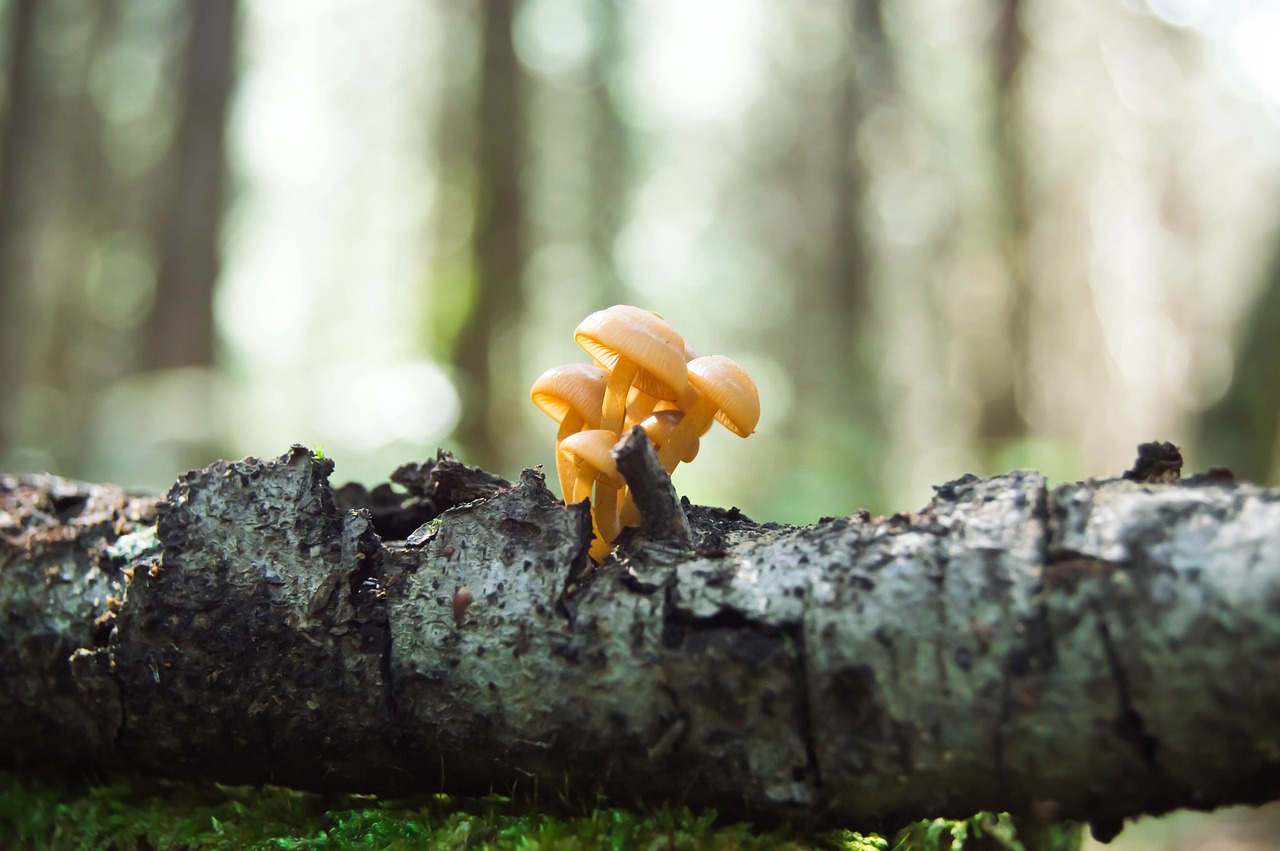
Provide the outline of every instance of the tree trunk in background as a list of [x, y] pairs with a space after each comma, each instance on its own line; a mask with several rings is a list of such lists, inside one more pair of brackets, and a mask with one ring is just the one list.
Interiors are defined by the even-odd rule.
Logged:
[[1025, 163], [1020, 131], [1022, 116], [1019, 90], [1020, 70], [1026, 50], [1026, 40], [1021, 28], [1021, 0], [996, 0], [998, 8], [992, 55], [995, 82], [992, 137], [995, 147], [994, 165], [999, 205], [999, 246], [1006, 271], [1009, 302], [1005, 324], [1009, 357], [1002, 360], [1002, 372], [994, 377], [999, 386], [987, 388], [979, 416], [977, 437], [989, 460], [1003, 445], [1026, 435], [1028, 425], [1019, 407], [1019, 391], [1029, 364], [1030, 286], [1026, 261], [1027, 242], [1029, 235]]
[[[855, 45], [853, 55], [848, 56], [846, 73], [836, 92], [834, 113], [837, 117], [836, 142], [830, 167], [836, 183], [833, 211], [827, 295], [823, 300], [840, 318], [839, 341], [856, 340], [868, 301], [869, 263], [866, 237], [860, 212], [869, 186], [865, 166], [857, 151], [857, 139], [870, 105], [877, 95], [863, 91], [860, 79], [865, 76], [871, 88], [890, 85], [893, 77], [892, 60], [884, 36], [880, 0], [862, 0], [851, 5], [851, 22]], [[857, 354], [857, 346], [848, 346], [850, 353]], [[839, 345], [833, 351], [840, 351], [847, 346]]]
[[[504, 469], [506, 433], [511, 424], [496, 404], [494, 349], [504, 331], [512, 331], [523, 308], [522, 278], [523, 266], [522, 222], [524, 206], [519, 173], [523, 144], [523, 120], [520, 70], [513, 44], [514, 0], [497, 0], [481, 4], [482, 62], [478, 107], [475, 180], [475, 223], [472, 247], [474, 288], [470, 314], [460, 331], [455, 353], [464, 407], [455, 433], [469, 455], [491, 469]], [[514, 362], [496, 364], [498, 370], [515, 368]]]
[[592, 61], [597, 82], [591, 92], [591, 148], [588, 235], [598, 277], [596, 283], [600, 306], [624, 301], [624, 287], [614, 259], [614, 244], [626, 218], [634, 169], [628, 128], [621, 119], [610, 86], [610, 78], [614, 70], [625, 61], [626, 45], [621, 37], [619, 23], [619, 9], [616, 0], [599, 3], [597, 24], [599, 36]]
[[101, 0], [92, 6], [91, 31], [83, 49], [70, 61], [63, 61], [60, 73], [71, 93], [60, 98], [52, 117], [57, 163], [52, 180], [42, 183], [39, 198], [33, 198], [44, 225], [57, 233], [58, 252], [41, 263], [39, 287], [47, 293], [39, 312], [48, 316], [41, 342], [32, 341], [27, 350], [38, 362], [25, 377], [31, 384], [41, 384], [56, 391], [64, 403], [57, 417], [56, 431], [43, 432], [59, 469], [86, 470], [92, 450], [95, 406], [98, 391], [112, 381], [127, 365], [100, 353], [110, 350], [103, 330], [86, 295], [99, 240], [119, 222], [116, 176], [104, 152], [104, 119], [91, 91], [94, 65], [114, 47], [120, 35], [121, 0]]
[[158, 265], [155, 302], [144, 329], [139, 367], [145, 369], [212, 365], [215, 346], [213, 299], [220, 268], [219, 253], [226, 167], [225, 133], [227, 108], [234, 79], [237, 0], [208, 0], [187, 6], [190, 18], [180, 99], [180, 112], [172, 148], [164, 166], [168, 183], [157, 228]]
[[[829, 312], [827, 351], [832, 357], [840, 385], [836, 393], [820, 386], [813, 391], [850, 434], [839, 436], [834, 444], [849, 482], [867, 489], [848, 494], [853, 506], [880, 502], [880, 458], [865, 447], [880, 442], [874, 435], [881, 430], [879, 383], [868, 378], [878, 373], [868, 359], [867, 332], [872, 260], [862, 213], [870, 185], [867, 166], [858, 152], [858, 140], [868, 116], [896, 85], [895, 59], [884, 31], [881, 0], [858, 0], [848, 8], [852, 40], [844, 74], [828, 107], [836, 118], [835, 143], [830, 149], [831, 160], [823, 165], [835, 183], [825, 260], [828, 269], [818, 279], [826, 284], [817, 308]], [[813, 372], [802, 367], [796, 374]], [[822, 173], [813, 175], [821, 184]]]
[[1203, 414], [1199, 430], [1200, 451], [1207, 464], [1229, 467], [1238, 478], [1267, 483], [1275, 480], [1279, 461], [1277, 448], [1280, 437], [1280, 396], [1276, 391], [1276, 366], [1280, 361], [1280, 247], [1277, 244], [1265, 284], [1252, 310], [1246, 311], [1241, 341], [1236, 350], [1232, 382], [1225, 396]]
[[[795, 327], [804, 327], [805, 345], [782, 341], [777, 347], [788, 355], [798, 403], [789, 426], [801, 452], [824, 453], [824, 463], [846, 472], [826, 499], [851, 509], [856, 505], [878, 504], [881, 456], [868, 449], [878, 443], [873, 434], [880, 429], [879, 394], [866, 344], [871, 264], [863, 211], [869, 187], [868, 168], [857, 149], [867, 119], [896, 88], [895, 59], [883, 27], [881, 0], [858, 0], [852, 4], [830, 3], [816, 7], [803, 25], [810, 28], [835, 28], [849, 34], [845, 49], [822, 74], [809, 81], [782, 76], [779, 82], [794, 110], [787, 118], [808, 129], [779, 151], [774, 162], [778, 190], [773, 195], [791, 201], [801, 213], [803, 225], [778, 227], [795, 216], [794, 210], [773, 208], [760, 222], [766, 243], [772, 242], [772, 252], [791, 265], [790, 277], [798, 283], [795, 295], [797, 315], [793, 327], [777, 329], [782, 335], [792, 335]], [[814, 361], [826, 363], [829, 369], [813, 370]]]
[[41, 110], [33, 54], [37, 0], [14, 0], [9, 5], [7, 60], [7, 103], [0, 146], [0, 459], [12, 450], [17, 437], [18, 397], [26, 371], [28, 331], [31, 320], [32, 250], [31, 208], [26, 200], [33, 177], [30, 161], [38, 148], [37, 126]]

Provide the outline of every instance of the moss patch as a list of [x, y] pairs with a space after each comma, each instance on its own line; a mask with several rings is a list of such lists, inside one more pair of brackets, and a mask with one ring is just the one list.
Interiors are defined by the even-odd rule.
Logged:
[[640, 812], [605, 807], [569, 816], [527, 811], [504, 798], [460, 799], [441, 796], [410, 800], [389, 800], [357, 795], [326, 796], [274, 787], [263, 788], [174, 782], [121, 776], [81, 778], [0, 771], [0, 848], [48, 851], [203, 851], [207, 849], [291, 851], [318, 849], [565, 849], [847, 849], [851, 851], [909, 851], [913, 849], [1011, 849], [1071, 849], [1079, 846], [1079, 831], [1073, 827], [1055, 827], [1051, 845], [1042, 837], [1023, 845], [1009, 817], [985, 813], [965, 821], [932, 820], [912, 824], [891, 839], [839, 830], [817, 837], [796, 837], [784, 830], [760, 834], [744, 824], [716, 825], [714, 813], [695, 814], [683, 808]]

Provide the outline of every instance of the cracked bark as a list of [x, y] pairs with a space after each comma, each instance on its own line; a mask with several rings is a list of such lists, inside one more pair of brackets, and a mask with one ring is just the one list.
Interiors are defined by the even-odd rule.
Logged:
[[328, 487], [331, 463], [298, 446], [277, 460], [224, 462], [184, 475], [164, 499], [48, 477], [0, 478], [0, 760], [101, 765], [160, 775], [367, 792], [533, 793], [593, 801], [600, 791], [617, 803], [673, 801], [767, 822], [872, 827], [988, 809], [1090, 821], [1103, 836], [1136, 814], [1280, 798], [1280, 673], [1280, 494], [1213, 475], [1179, 483], [1175, 451], [1148, 453], [1127, 479], [1048, 486], [1031, 471], [949, 482], [920, 513], [875, 519], [864, 513], [800, 528], [752, 522], [736, 511], [685, 505], [692, 542], [650, 527], [598, 570], [585, 572], [590, 523], [584, 505], [563, 506], [532, 470], [513, 485], [444, 456], [396, 472], [401, 490]]

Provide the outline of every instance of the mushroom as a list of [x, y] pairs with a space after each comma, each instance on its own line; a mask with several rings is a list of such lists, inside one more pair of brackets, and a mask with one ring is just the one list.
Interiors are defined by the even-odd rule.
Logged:
[[[656, 411], [640, 423], [656, 450], [666, 445], [677, 427], [685, 417], [685, 413], [677, 409], [666, 409]], [[689, 463], [696, 459], [701, 441], [695, 439], [678, 460]]]
[[625, 485], [625, 481], [618, 471], [610, 451], [619, 439], [619, 434], [601, 429], [588, 429], [568, 436], [559, 443], [559, 451], [577, 470], [569, 503], [577, 503], [590, 497], [593, 485], [596, 497], [592, 501], [592, 514], [596, 535], [590, 550], [591, 557], [598, 563], [603, 562], [620, 530], [618, 518], [618, 491]]
[[669, 474], [715, 419], [744, 439], [753, 432], [760, 416], [760, 405], [757, 388], [748, 374], [732, 359], [717, 354], [693, 359], [687, 364], [688, 386], [677, 403], [685, 415], [669, 434], [666, 444], [659, 448], [659, 459]]
[[610, 371], [601, 411], [600, 428], [618, 435], [622, 429], [629, 390], [633, 384], [643, 392], [658, 399], [676, 400], [686, 388], [687, 380], [684, 342], [678, 333], [656, 314], [634, 306], [616, 305], [589, 315], [576, 329], [575, 338], [579, 345]]
[[530, 393], [533, 403], [559, 424], [556, 440], [555, 459], [561, 490], [566, 503], [570, 502], [575, 474], [572, 463], [560, 453], [560, 443], [568, 436], [587, 428], [598, 428], [605, 390], [609, 379], [607, 371], [598, 366], [583, 364], [566, 364], [546, 370], [533, 383]]
[[[655, 412], [640, 423], [656, 450], [660, 450], [667, 442], [675, 428], [685, 416], [682, 411], [669, 409]], [[628, 487], [623, 489], [619, 501], [619, 510], [621, 525], [625, 527], [639, 525], [640, 516]], [[692, 462], [698, 454], [700, 443], [699, 438], [694, 438], [693, 442], [679, 460], [686, 463]]]
[[[638, 387], [632, 386], [627, 399], [624, 426], [620, 434], [630, 430], [634, 425], [641, 424], [652, 413], [657, 410], [678, 410], [674, 400], [660, 399], [644, 392]], [[684, 346], [686, 363], [700, 356], [691, 344], [685, 341]]]

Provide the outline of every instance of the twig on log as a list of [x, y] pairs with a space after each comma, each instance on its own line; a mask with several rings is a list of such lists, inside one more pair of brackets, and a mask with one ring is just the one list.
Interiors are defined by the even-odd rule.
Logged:
[[633, 499], [641, 514], [640, 537], [645, 542], [670, 545], [686, 551], [693, 549], [693, 538], [689, 523], [670, 478], [661, 464], [643, 428], [635, 425], [611, 451], [619, 470], [626, 480]]

